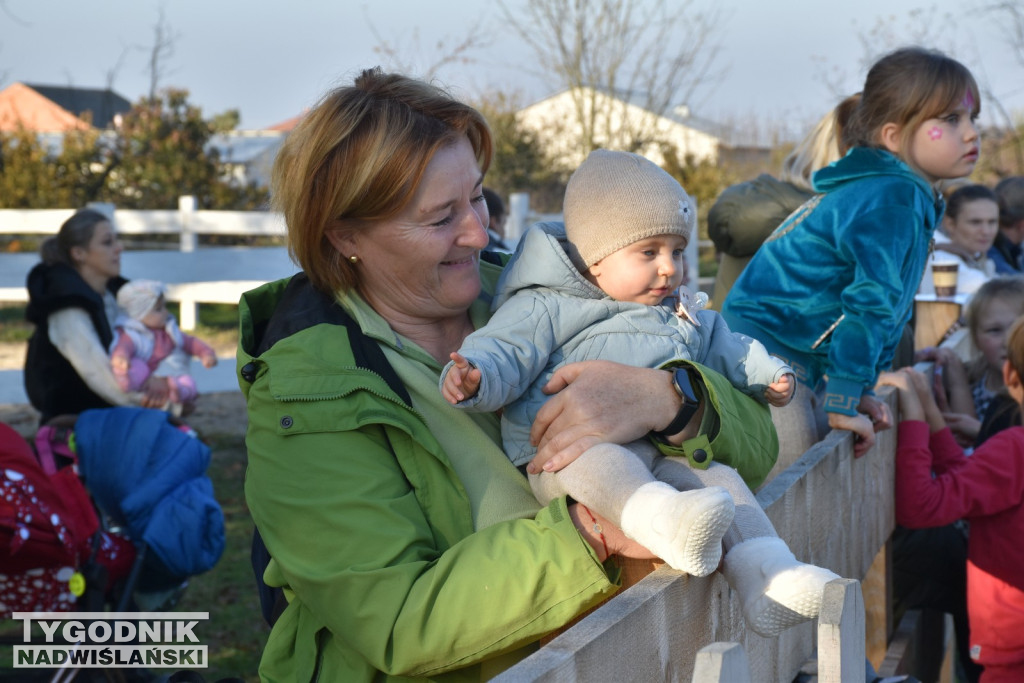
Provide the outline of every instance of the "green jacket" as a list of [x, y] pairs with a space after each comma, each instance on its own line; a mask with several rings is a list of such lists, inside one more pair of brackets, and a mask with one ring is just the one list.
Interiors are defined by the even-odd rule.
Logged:
[[614, 593], [617, 588], [569, 518], [564, 498], [554, 502], [530, 519], [498, 523], [474, 533], [469, 500], [448, 459], [422, 420], [390, 386], [360, 345], [359, 332], [344, 325], [340, 307], [308, 286], [279, 280], [244, 294], [239, 306], [241, 334], [237, 360], [239, 379], [248, 407], [246, 497], [252, 516], [273, 559], [264, 574], [268, 585], [285, 587], [290, 603], [271, 631], [260, 666], [260, 678], [267, 681], [478, 680], [488, 678], [530, 652], [538, 639]]

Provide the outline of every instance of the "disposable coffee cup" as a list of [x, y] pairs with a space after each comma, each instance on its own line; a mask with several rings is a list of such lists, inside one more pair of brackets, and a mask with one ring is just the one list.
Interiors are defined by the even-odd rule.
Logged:
[[936, 297], [951, 297], [955, 296], [957, 289], [958, 263], [954, 261], [948, 261], [946, 262], [934, 262], [932, 265], [932, 274], [935, 293]]

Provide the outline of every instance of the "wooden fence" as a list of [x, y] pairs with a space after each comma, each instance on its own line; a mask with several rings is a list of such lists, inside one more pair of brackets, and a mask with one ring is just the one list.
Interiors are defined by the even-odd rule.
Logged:
[[[862, 682], [869, 660], [881, 677], [928, 670], [936, 672], [936, 680], [952, 681], [952, 627], [950, 618], [939, 616], [939, 631], [929, 645], [921, 647], [919, 631], [928, 624], [917, 610], [909, 612], [898, 625], [893, 623], [889, 540], [895, 525], [894, 477], [897, 429], [879, 432], [876, 444], [861, 458], [853, 458], [853, 435], [835, 430], [770, 480], [756, 495], [778, 532], [800, 560], [827, 567], [846, 579], [830, 583], [821, 619], [791, 628], [775, 638], [764, 638], [746, 629], [739, 601], [720, 574], [698, 579], [662, 567], [616, 596], [541, 649], [495, 679], [496, 683], [622, 681], [691, 681], [695, 683], [790, 682], [802, 671], [816, 671], [816, 680], [825, 683]], [[967, 332], [962, 329], [945, 342], [963, 356], [968, 350]], [[899, 418], [895, 391], [886, 386], [878, 394]], [[917, 369], [930, 372], [930, 366], [922, 363]]]
[[[119, 232], [126, 235], [178, 235], [180, 252], [193, 252], [197, 247], [197, 235], [258, 236], [284, 237], [286, 231], [283, 217], [275, 212], [197, 210], [194, 196], [179, 197], [179, 210], [150, 210], [144, 211], [117, 209], [111, 204], [95, 204], [89, 205], [113, 217]], [[180, 326], [187, 330], [194, 329], [197, 303], [237, 303], [242, 293], [265, 281], [260, 279], [228, 280], [218, 278], [216, 273], [211, 273], [208, 280], [184, 283], [168, 280], [168, 299], [181, 304]], [[54, 209], [34, 210], [0, 209], [0, 234], [17, 235], [53, 235], [64, 220], [73, 215], [74, 209]], [[518, 193], [511, 196], [509, 204], [509, 219], [505, 225], [510, 239], [516, 242], [528, 225], [539, 220], [560, 220], [559, 214], [537, 214], [530, 211], [528, 194]], [[0, 302], [27, 302], [27, 293], [22, 286], [0, 286]], [[694, 239], [687, 251], [686, 257], [690, 273], [697, 273], [697, 250], [708, 242], [699, 244]], [[713, 278], [702, 278], [696, 284], [697, 288], [709, 291], [713, 283]]]

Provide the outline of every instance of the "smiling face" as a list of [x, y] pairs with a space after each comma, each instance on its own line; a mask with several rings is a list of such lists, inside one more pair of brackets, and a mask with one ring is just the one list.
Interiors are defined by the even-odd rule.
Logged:
[[110, 279], [119, 275], [121, 269], [120, 258], [123, 247], [111, 223], [104, 221], [96, 223], [91, 239], [86, 247], [72, 247], [71, 252], [72, 259], [76, 269], [82, 277], [95, 291], [104, 292], [107, 283]]
[[411, 201], [398, 215], [359, 231], [331, 234], [331, 241], [343, 258], [358, 257], [355, 264], [359, 277], [359, 291], [371, 306], [392, 325], [426, 323], [464, 315], [481, 290], [478, 266], [479, 251], [489, 243], [486, 231], [488, 216], [482, 190], [483, 177], [470, 142], [464, 135], [454, 143], [440, 149], [429, 162]]
[[955, 217], [945, 216], [945, 230], [953, 242], [963, 247], [972, 253], [985, 253], [992, 246], [999, 229], [999, 211], [997, 202], [986, 199], [978, 199], [963, 203]]
[[972, 172], [978, 159], [980, 140], [972, 111], [964, 102], [953, 110], [922, 122], [914, 133], [906, 150], [900, 150], [898, 142], [895, 149], [887, 143], [887, 147], [902, 157], [932, 184], [939, 180], [965, 177]]
[[679, 235], [668, 234], [642, 239], [612, 253], [590, 267], [587, 278], [615, 300], [650, 305], [658, 305], [681, 285], [684, 275], [683, 254], [687, 239]]

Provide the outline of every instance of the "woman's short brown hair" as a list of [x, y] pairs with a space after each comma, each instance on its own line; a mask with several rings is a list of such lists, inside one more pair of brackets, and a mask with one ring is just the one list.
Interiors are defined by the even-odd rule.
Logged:
[[887, 54], [876, 62], [869, 71], [859, 102], [843, 132], [844, 146], [882, 147], [880, 131], [886, 123], [894, 123], [900, 126], [900, 150], [906, 150], [915, 132], [924, 121], [955, 109], [969, 92], [973, 99], [971, 115], [977, 115], [980, 110], [980, 96], [976, 80], [964, 65], [940, 52], [919, 47], [906, 47]]
[[329, 230], [358, 230], [401, 213], [412, 198], [426, 168], [435, 153], [465, 135], [471, 143], [482, 171], [488, 169], [492, 154], [492, 137], [482, 114], [435, 86], [400, 74], [387, 74], [376, 68], [364, 70], [351, 85], [329, 91], [288, 136], [276, 158], [272, 173], [272, 200], [275, 208], [283, 213], [287, 226], [290, 254], [308, 275], [313, 285], [329, 294], [355, 286], [355, 271], [339, 254], [326, 237]]

